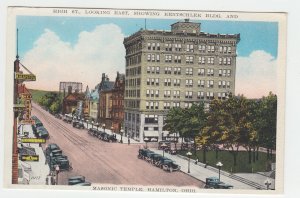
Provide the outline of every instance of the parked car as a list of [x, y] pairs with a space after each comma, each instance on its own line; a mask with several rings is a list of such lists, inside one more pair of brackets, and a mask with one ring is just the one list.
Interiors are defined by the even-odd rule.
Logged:
[[68, 185], [73, 185], [81, 183], [84, 183], [85, 181], [85, 177], [83, 176], [74, 176], [69, 178], [68, 179]]
[[159, 141], [158, 145], [158, 149], [161, 150], [164, 148], [161, 146], [164, 144], [167, 146], [163, 149], [167, 150], [169, 150], [171, 147], [171, 142], [167, 141]]
[[46, 155], [48, 155], [52, 152], [50, 151], [56, 150], [60, 150], [60, 148], [57, 144], [53, 143], [52, 143], [48, 145], [46, 149]]
[[181, 167], [173, 161], [171, 160], [164, 160], [162, 164], [162, 166], [163, 170], [172, 172], [175, 171], [179, 171]]
[[83, 129], [84, 129], [84, 124], [78, 121], [73, 121], [72, 125], [74, 128]]
[[68, 123], [72, 123], [72, 118], [70, 117], [64, 116], [63, 119], [64, 122]]
[[58, 114], [55, 114], [55, 118], [62, 119], [62, 115]]
[[63, 159], [56, 161], [57, 162], [52, 161], [51, 160], [49, 166], [51, 171], [54, 171], [57, 164], [59, 166], [59, 170], [62, 171], [66, 170], [70, 170], [71, 168], [69, 161], [69, 160], [65, 159]]
[[225, 184], [225, 183], [220, 181], [219, 178], [215, 177], [209, 177], [207, 178], [206, 179], [205, 188], [214, 189], [232, 189], [233, 187], [233, 186], [229, 184]]
[[79, 183], [73, 185], [75, 186], [91, 186], [91, 183], [89, 182], [82, 182], [84, 183]]
[[37, 129], [38, 137], [44, 139], [49, 139], [50, 137], [48, 131], [44, 128], [39, 128]]
[[146, 159], [146, 158], [148, 154], [149, 153], [154, 153], [154, 152], [148, 149], [139, 149], [139, 151], [138, 158], [142, 159]]

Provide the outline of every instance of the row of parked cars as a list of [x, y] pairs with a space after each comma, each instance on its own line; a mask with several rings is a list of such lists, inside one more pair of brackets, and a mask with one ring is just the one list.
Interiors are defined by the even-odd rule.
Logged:
[[68, 178], [68, 185], [83, 186], [91, 186], [91, 182], [86, 181], [84, 176], [75, 176]]
[[69, 170], [73, 169], [72, 168], [67, 156], [63, 154], [61, 149], [60, 148], [57, 144], [51, 143], [53, 144], [49, 144], [46, 149], [45, 152], [46, 161], [48, 162], [49, 167], [51, 171], [55, 171], [56, 166], [58, 165], [60, 171]]
[[103, 131], [100, 131], [94, 128], [90, 128], [88, 131], [88, 135], [89, 133], [90, 135], [95, 137], [101, 140], [108, 142], [117, 142], [116, 135], [114, 134], [109, 134]]
[[179, 171], [181, 167], [172, 160], [159, 154], [155, 153], [155, 152], [148, 149], [139, 149], [138, 158], [141, 159], [145, 160], [153, 165], [158, 167], [166, 171], [172, 172], [175, 171]]
[[37, 138], [49, 139], [50, 138], [49, 133], [45, 127], [44, 127], [42, 122], [35, 116], [32, 116], [33, 121], [34, 119], [35, 124], [32, 125], [32, 129], [34, 134]]

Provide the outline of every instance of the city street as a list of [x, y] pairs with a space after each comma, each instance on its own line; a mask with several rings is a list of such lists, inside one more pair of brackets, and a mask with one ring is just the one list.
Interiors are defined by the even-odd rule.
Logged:
[[36, 104], [33, 104], [32, 114], [38, 117], [43, 123], [45, 127], [49, 132], [50, 138], [44, 146], [45, 147], [50, 143], [56, 143], [68, 157], [74, 170], [59, 172], [58, 183], [62, 185], [67, 185], [67, 181], [68, 177], [79, 175], [85, 176], [87, 181], [92, 183], [107, 184], [147, 185], [162, 185], [185, 186], [194, 186], [202, 188], [204, 187], [204, 183], [181, 172], [174, 172], [170, 173], [151, 165], [145, 161], [137, 158], [138, 150], [140, 146], [139, 144], [133, 144], [107, 143], [89, 135], [86, 129], [81, 129], [73, 128], [71, 124], [67, 124], [61, 120], [56, 118]]

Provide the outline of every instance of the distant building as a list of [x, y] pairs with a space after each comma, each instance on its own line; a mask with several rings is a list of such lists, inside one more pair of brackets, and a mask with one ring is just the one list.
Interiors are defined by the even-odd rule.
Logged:
[[111, 119], [110, 121], [111, 116], [112, 100], [111, 100], [113, 85], [114, 87], [114, 82], [108, 80], [110, 79], [103, 73], [102, 75], [102, 79], [99, 86], [98, 90], [99, 96], [99, 102], [98, 119], [98, 123], [99, 121], [100, 125], [105, 124], [107, 128], [108, 127], [111, 127]]
[[89, 116], [90, 120], [95, 121], [99, 120], [98, 119], [99, 100], [99, 94], [98, 90], [100, 83], [96, 85], [95, 89], [91, 90], [89, 101]]
[[125, 117], [124, 121], [125, 131], [128, 135], [142, 142], [145, 137], [162, 139], [164, 119], [169, 109], [176, 107], [189, 108], [194, 102], [204, 101], [207, 107], [212, 99], [216, 98], [222, 100], [226, 99], [228, 93], [234, 94], [235, 90], [236, 56], [237, 45], [240, 40], [240, 34], [213, 34], [201, 32], [200, 23], [196, 23], [186, 20], [171, 25], [171, 31], [141, 30], [124, 39], [124, 44], [126, 51], [126, 57], [125, 103]]
[[68, 92], [67, 96], [63, 98], [63, 102], [62, 111], [63, 114], [70, 114], [76, 113], [76, 111], [78, 107], [78, 103], [82, 103], [85, 99], [85, 94], [81, 93], [75, 92], [74, 93]]
[[114, 131], [116, 132], [120, 132], [120, 130], [123, 124], [124, 118], [124, 102], [125, 82], [125, 75], [123, 74], [119, 74], [119, 72], [118, 71], [117, 75], [112, 92], [111, 100], [112, 100], [111, 116], [112, 126]]

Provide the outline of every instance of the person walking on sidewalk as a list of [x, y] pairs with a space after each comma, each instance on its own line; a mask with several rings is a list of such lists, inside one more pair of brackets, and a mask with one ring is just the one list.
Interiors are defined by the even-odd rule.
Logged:
[[128, 145], [130, 145], [130, 138], [128, 136]]

